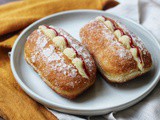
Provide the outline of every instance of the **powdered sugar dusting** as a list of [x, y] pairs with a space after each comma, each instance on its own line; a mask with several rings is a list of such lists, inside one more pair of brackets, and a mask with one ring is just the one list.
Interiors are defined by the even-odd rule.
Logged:
[[[123, 46], [123, 45], [116, 41], [112, 41], [109, 46], [110, 46], [110, 49], [115, 52], [115, 54], [121, 58], [125, 59], [129, 59], [132, 58], [131, 54], [127, 54], [129, 53], [129, 50], [125, 49]], [[112, 46], [119, 46], [119, 49], [117, 49], [114, 47]], [[107, 51], [106, 50], [106, 52], [107, 52]]]
[[58, 53], [53, 53], [48, 57], [48, 61], [49, 63], [53, 61], [57, 61], [61, 59], [60, 55], [56, 54]]
[[[147, 52], [147, 50], [142, 42], [142, 40], [134, 34], [132, 33], [134, 32], [129, 31], [126, 26], [121, 24], [119, 21], [115, 21], [115, 26], [118, 26], [118, 28], [122, 28], [124, 32], [124, 33], [129, 34], [132, 38], [134, 45], [138, 47], [140, 50], [142, 54], [146, 54]], [[102, 32], [108, 40], [112, 40], [113, 42], [114, 38], [116, 41], [119, 41], [117, 40], [116, 39], [118, 39], [113, 35], [115, 34], [110, 34], [110, 31], [106, 32], [107, 31], [102, 31]], [[127, 50], [122, 49], [120, 51], [119, 49], [119, 53], [118, 51], [120, 57], [124, 57], [127, 58], [125, 54], [125, 51]], [[102, 21], [101, 24], [103, 23], [105, 25]], [[115, 44], [114, 41], [113, 44]], [[106, 33], [108, 34], [105, 34]], [[127, 56], [130, 57], [128, 59], [131, 57]]]
[[127, 51], [124, 49], [119, 49], [121, 50], [117, 50], [117, 54], [120, 56], [118, 57], [130, 59], [131, 57], [132, 56], [127, 56]]
[[36, 56], [34, 55], [31, 56], [31, 61], [34, 63], [36, 60]]
[[[87, 28], [87, 32], [89, 33], [85, 34], [82, 30], [82, 34], [81, 36], [82, 40], [88, 39], [88, 45], [91, 44], [98, 44], [90, 48], [92, 54], [92, 52], [94, 53], [98, 51], [100, 47], [105, 47], [101, 49], [104, 49], [104, 53], [107, 52], [108, 52], [108, 50], [113, 52], [114, 54], [115, 55], [120, 57], [118, 58], [123, 58], [125, 61], [125, 59], [127, 60], [132, 58], [132, 56], [129, 50], [126, 50], [123, 45], [119, 42], [118, 41], [114, 34], [110, 31], [108, 27], [101, 21], [96, 20], [92, 20], [92, 21], [88, 23], [85, 27]], [[92, 40], [95, 40], [95, 43], [93, 43], [94, 41]], [[93, 35], [88, 35], [88, 34], [92, 34]], [[90, 47], [89, 45], [88, 47]], [[97, 54], [99, 53], [95, 53]]]
[[46, 36], [41, 36], [43, 37], [39, 37], [37, 40], [36, 44], [40, 46], [38, 47], [43, 47], [41, 48], [45, 47], [46, 43], [47, 45], [47, 40], [43, 38]]
[[49, 44], [49, 48], [44, 48], [43, 51], [42, 51], [45, 56], [46, 57], [50, 57], [51, 55], [54, 51], [54, 47], [50, 45]]
[[55, 28], [54, 26], [54, 30], [55, 29], [62, 35], [67, 39], [71, 47], [72, 46], [75, 50], [76, 48], [76, 50], [78, 54], [79, 55], [83, 57], [84, 59], [85, 65], [87, 65], [87, 68], [90, 72], [93, 71], [94, 67], [93, 69], [94, 61], [90, 59], [92, 59], [92, 58], [90, 54], [86, 48], [80, 43], [67, 33], [61, 29], [59, 28]]
[[[38, 30], [38, 32], [37, 32], [39, 35], [36, 41], [36, 45], [34, 51], [31, 55], [31, 60], [33, 63], [37, 61], [43, 60], [47, 64], [48, 68], [42, 68], [44, 69], [43, 72], [45, 72], [45, 75], [49, 75], [51, 71], [52, 72], [54, 69], [56, 72], [63, 73], [64, 75], [68, 75], [70, 77], [76, 77], [76, 76], [78, 72], [77, 70], [71, 63], [69, 64], [67, 63], [66, 65], [62, 52], [60, 52], [56, 51], [55, 47], [51, 43], [53, 42], [43, 34], [42, 33], [42, 32]], [[41, 67], [40, 65], [39, 67]]]
[[139, 48], [143, 54], [146, 54], [147, 50], [144, 45], [141, 39], [138, 37], [132, 32], [128, 29], [127, 28], [125, 25], [121, 24], [121, 22], [120, 21], [116, 21], [117, 25], [124, 30], [124, 32], [129, 34], [131, 36], [134, 43], [138, 48], [139, 46]]

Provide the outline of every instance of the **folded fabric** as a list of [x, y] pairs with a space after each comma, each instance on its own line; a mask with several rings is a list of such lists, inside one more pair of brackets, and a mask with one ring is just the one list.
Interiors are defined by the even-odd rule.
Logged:
[[[59, 12], [68, 10], [83, 9], [94, 9], [101, 10], [106, 4], [108, 8], [114, 6], [118, 3], [112, 0], [47, 0], [43, 1], [35, 0], [25, 0], [23, 1], [18, 1], [10, 3], [3, 5], [0, 6], [0, 24], [1, 22], [0, 36], [23, 29], [35, 21], [48, 15]], [[14, 41], [18, 36], [18, 34], [14, 35], [16, 36], [12, 36], [7, 40], [2, 41], [0, 37], [0, 46], [4, 46], [10, 48], [12, 48]]]
[[57, 120], [57, 118], [51, 113], [41, 105], [38, 103], [37, 103], [34, 101], [24, 93], [15, 80], [13, 76], [10, 68], [10, 64], [8, 55], [9, 49], [4, 48], [0, 47], [0, 90], [0, 116], [8, 120], [23, 120], [21, 119], [30, 120]]
[[99, 9], [99, 10], [103, 8], [103, 5], [104, 1], [98, 0], [40, 0], [26, 0], [24, 1], [20, 1], [11, 3], [1, 6], [0, 7], [0, 22], [1, 24], [0, 35], [2, 35], [15, 31], [22, 29], [35, 21], [45, 16], [62, 11], [77, 9]]
[[[3, 40], [2, 42], [0, 41], [0, 47], [8, 48], [11, 49], [16, 39], [19, 36], [19, 33], [17, 33], [9, 37], [6, 38], [4, 38], [4, 36], [0, 37], [6, 40]], [[1, 39], [0, 40], [1, 40]]]

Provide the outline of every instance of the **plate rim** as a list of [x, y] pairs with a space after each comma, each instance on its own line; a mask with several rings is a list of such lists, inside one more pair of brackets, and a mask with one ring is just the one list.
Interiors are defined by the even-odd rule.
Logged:
[[[14, 52], [19, 41], [22, 36], [33, 26], [40, 22], [44, 20], [49, 19], [56, 16], [61, 15], [74, 13], [85, 12], [90, 12], [94, 13], [96, 12], [104, 14], [106, 14], [118, 17], [118, 18], [127, 20], [128, 21], [135, 24], [139, 27], [140, 27], [152, 37], [153, 39], [152, 41], [156, 42], [156, 44], [160, 52], [160, 45], [157, 39], [145, 28], [141, 25], [130, 19], [116, 15], [110, 13], [104, 12], [106, 11], [94, 10], [86, 10], [83, 9], [79, 10], [71, 10], [63, 12], [61, 12], [54, 14], [48, 16], [38, 20], [33, 23], [23, 30], [23, 31], [18, 37], [14, 43], [13, 47], [12, 48], [10, 60], [11, 60], [11, 69], [16, 80], [23, 90], [30, 96], [37, 101], [43, 104], [44, 104], [49, 107], [52, 106], [54, 106], [56, 110], [62, 111], [67, 113], [71, 113], [70, 112], [66, 112], [66, 110], [68, 111], [72, 111], [72, 114], [76, 114], [77, 113], [73, 111], [78, 111], [81, 113], [77, 115], [93, 115], [92, 112], [99, 111], [97, 114], [97, 115], [101, 115], [99, 114], [109, 111], [118, 111], [124, 109], [133, 105], [141, 100], [149, 94], [155, 87], [159, 81], [160, 77], [160, 70], [155, 78], [154, 82], [151, 82], [153, 83], [149, 85], [151, 86], [147, 88], [142, 94], [142, 95], [126, 103], [112, 107], [107, 108], [103, 109], [92, 109], [94, 110], [88, 109], [78, 109], [71, 107], [67, 107], [60, 104], [51, 102], [48, 100], [42, 97], [33, 91], [22, 81], [18, 75], [14, 65], [14, 57], [16, 53]], [[97, 113], [93, 113], [95, 114]]]

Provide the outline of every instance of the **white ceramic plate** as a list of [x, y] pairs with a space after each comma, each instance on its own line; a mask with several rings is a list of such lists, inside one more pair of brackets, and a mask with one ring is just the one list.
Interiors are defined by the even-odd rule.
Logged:
[[[14, 75], [17, 81], [24, 91], [34, 99], [39, 102], [47, 106], [56, 110], [68, 113], [82, 115], [98, 115], [108, 113], [108, 112], [121, 110], [130, 106], [136, 103], [146, 96], [155, 86], [158, 82], [160, 75], [160, 61], [159, 63], [160, 55], [160, 47], [158, 43], [154, 37], [144, 28], [140, 25], [128, 19], [119, 17], [111, 14], [106, 13], [102, 11], [86, 10], [79, 10], [75, 11], [71, 11], [63, 12], [49, 16], [37, 21], [25, 29], [18, 38], [15, 43], [12, 50], [11, 55], [11, 67]], [[62, 28], [68, 32], [74, 37], [80, 40], [79, 36], [79, 32], [80, 28], [93, 19], [99, 15], [108, 16], [115, 19], [120, 21], [128, 27], [132, 31], [142, 39], [145, 45], [151, 53], [154, 65], [151, 71], [146, 74], [131, 81], [127, 83], [119, 85], [113, 85], [108, 83], [98, 74], [97, 80], [94, 86], [90, 88], [90, 89], [73, 101], [63, 98], [50, 89], [41, 79], [35, 71], [28, 65], [24, 59], [24, 45], [26, 41], [27, 36], [33, 31], [40, 25], [44, 24], [57, 26]]]

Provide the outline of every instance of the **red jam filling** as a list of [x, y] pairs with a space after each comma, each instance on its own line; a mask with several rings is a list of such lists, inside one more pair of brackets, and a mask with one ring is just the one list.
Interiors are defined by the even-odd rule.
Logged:
[[120, 31], [123, 36], [124, 34], [124, 33], [122, 29], [121, 28], [117, 28], [114, 30], [119, 30]]
[[113, 24], [114, 30], [117, 28], [115, 24], [115, 21], [109, 18], [105, 18], [108, 20]]
[[78, 55], [78, 53], [75, 48], [74, 49], [71, 45], [71, 48], [75, 51], [76, 55], [77, 56], [81, 59], [83, 64], [83, 68], [85, 72], [87, 75], [88, 77], [89, 75], [89, 74], [86, 68], [86, 67], [83, 57]]
[[82, 61], [83, 65], [83, 68], [85, 72], [87, 75], [88, 77], [89, 75], [89, 74], [86, 68], [86, 67], [83, 57], [78, 55], [78, 54], [79, 53], [75, 50], [76, 49], [71, 46], [71, 47], [75, 52], [77, 57], [78, 56], [79, 56], [79, 57]]
[[128, 35], [130, 39], [130, 44], [131, 48], [136, 48], [137, 50], [137, 55], [140, 61], [140, 63], [142, 63], [142, 59], [140, 53], [140, 49], [136, 46], [133, 44], [133, 40], [131, 36], [129, 35]]
[[108, 20], [113, 24], [114, 30], [116, 30], [115, 21], [111, 19], [104, 16], [101, 16], [106, 20], [104, 21]]
[[[137, 57], [139, 58], [140, 62], [141, 63], [142, 63], [142, 59], [140, 53], [140, 49], [136, 46], [133, 44], [133, 40], [131, 36], [128, 34], [127, 35], [129, 36], [130, 40], [130, 44], [131, 48], [136, 48], [137, 50]], [[125, 34], [122, 28], [116, 27], [115, 22], [115, 21], [109, 18], [104, 17], [106, 16], [101, 16], [106, 20], [104, 21], [109, 20], [111, 23], [112, 21], [113, 27], [114, 25], [114, 30], [121, 30], [119, 31], [123, 34], [121, 35], [125, 35]]]
[[[78, 55], [78, 51], [77, 53], [76, 49], [71, 46], [69, 47], [72, 48], [75, 52], [77, 57], [78, 56], [79, 56], [82, 61], [83, 65], [83, 68], [86, 74], [89, 76], [89, 74], [86, 68], [86, 67], [83, 57]], [[65, 41], [67, 46], [69, 46], [68, 40], [62, 35], [61, 35], [53, 28], [46, 25], [44, 26], [47, 27], [49, 29], [51, 29], [55, 31], [57, 37], [58, 35], [63, 37]]]
[[106, 22], [107, 18], [104, 16], [102, 16], [105, 20]]
[[58, 32], [53, 28], [46, 25], [43, 25], [49, 29], [52, 29], [56, 34], [56, 36], [58, 36]]
[[140, 49], [138, 47], [134, 47], [137, 49], [137, 55], [139, 58], [141, 64], [142, 62], [142, 58], [140, 54]]
[[67, 38], [62, 35], [58, 35], [64, 38], [66, 45], [67, 46], [69, 46], [68, 40], [66, 39]]
[[76, 54], [77, 57], [78, 55], [78, 51], [77, 53], [76, 49], [71, 46], [71, 47], [74, 51]]
[[89, 74], [86, 68], [86, 67], [83, 57], [78, 55], [78, 53], [75, 48], [74, 49], [71, 45], [71, 48], [75, 51], [76, 55], [77, 56], [81, 59], [83, 64], [83, 68], [85, 72], [87, 75], [88, 77], [89, 75]]
[[63, 37], [66, 43], [66, 46], [69, 46], [68, 40], [62, 35], [61, 35], [53, 28], [46, 25], [44, 26], [48, 28], [49, 29], [53, 29], [51, 30], [55, 31], [57, 37], [58, 35]]
[[133, 43], [132, 37], [130, 35], [126, 35], [130, 38], [130, 44], [131, 48], [134, 48], [135, 47]]
[[84, 60], [82, 56], [80, 56], [81, 59], [83, 64], [83, 68], [85, 72], [87, 75], [88, 76], [90, 76], [88, 70], [87, 72], [86, 66]]

